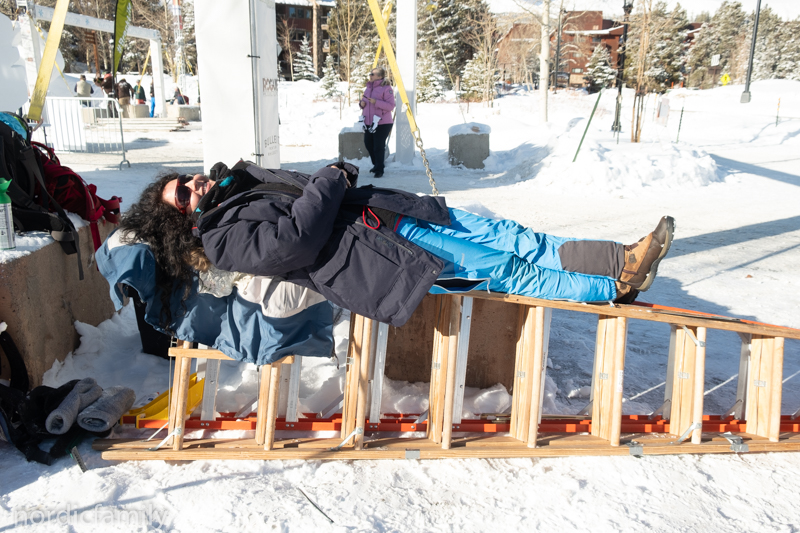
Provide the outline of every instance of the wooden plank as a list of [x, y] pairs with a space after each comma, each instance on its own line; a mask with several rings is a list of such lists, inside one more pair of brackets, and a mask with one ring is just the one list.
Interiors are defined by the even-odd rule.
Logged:
[[444, 405], [442, 435], [442, 449], [450, 449], [453, 429], [453, 412], [456, 382], [456, 365], [458, 349], [458, 339], [460, 331], [462, 300], [460, 296], [452, 296], [451, 301], [449, 321], [449, 335], [447, 361], [446, 381], [444, 393]]
[[606, 316], [604, 319], [604, 326], [606, 330], [604, 349], [603, 366], [603, 372], [606, 376], [602, 383], [602, 401], [600, 405], [600, 436], [604, 439], [611, 440], [611, 432], [614, 390], [613, 388], [615, 369], [616, 323], [616, 317]]
[[800, 339], [800, 329], [790, 328], [781, 326], [731, 318], [717, 315], [695, 312], [672, 314], [665, 310], [654, 309], [637, 305], [626, 305], [616, 304], [612, 307], [607, 304], [595, 304], [538, 299], [524, 296], [496, 293], [473, 291], [461, 295], [481, 299], [501, 301], [532, 306], [539, 306], [601, 315], [616, 316], [623, 316], [633, 319], [698, 327], [699, 326], [720, 330], [748, 333], [796, 339]]
[[453, 300], [448, 296], [442, 296], [438, 299], [439, 309], [436, 326], [434, 330], [434, 346], [435, 350], [433, 354], [430, 387], [428, 423], [428, 436], [434, 443], [441, 443], [444, 417], [444, 398], [447, 369], [449, 341], [450, 309]]
[[601, 437], [604, 390], [605, 380], [601, 378], [605, 372], [606, 359], [606, 347], [608, 332], [606, 327], [608, 318], [602, 315], [598, 316], [596, 338], [594, 365], [592, 400], [592, 419], [593, 421], [591, 435]]
[[280, 375], [281, 363], [277, 362], [271, 364], [269, 370], [269, 389], [266, 420], [266, 432], [264, 446], [264, 450], [268, 451], [272, 449], [274, 440], [278, 405], [280, 382]]
[[611, 446], [619, 446], [622, 416], [622, 405], [624, 386], [624, 373], [626, 346], [627, 328], [627, 317], [617, 317], [615, 326], [614, 361], [611, 378], [614, 387], [613, 391], [609, 430], [609, 439]]
[[363, 340], [364, 317], [353, 313], [351, 315], [350, 334], [346, 364], [346, 374], [343, 404], [343, 415], [341, 428], [341, 438], [343, 439], [351, 434], [355, 427], [356, 421], [356, 410], [358, 379], [360, 370], [360, 357]]
[[526, 351], [533, 351], [529, 367], [530, 397], [528, 412], [528, 430], [526, 439], [527, 447], [536, 447], [537, 444], [544, 382], [543, 378], [544, 366], [545, 318], [546, 310], [542, 306], [530, 309], [534, 317], [534, 331], [532, 337], [532, 346], [526, 346]]
[[[405, 439], [406, 443], [395, 446], [383, 446], [361, 450], [349, 449], [333, 452], [325, 447], [313, 448], [284, 448], [267, 451], [256, 448], [192, 448], [176, 451], [165, 449], [154, 451], [138, 448], [111, 448], [102, 452], [102, 458], [109, 460], [237, 460], [302, 459], [307, 460], [406, 459], [408, 450], [417, 452], [420, 459], [493, 458], [582, 456], [628, 456], [630, 452], [627, 447], [595, 446], [580, 445], [572, 446], [542, 446], [530, 448], [517, 441], [516, 445], [496, 446], [457, 446], [447, 450], [429, 446], [419, 439]], [[687, 442], [680, 446], [643, 446], [642, 455], [731, 454], [730, 442], [717, 440], [698, 444]], [[748, 441], [750, 453], [790, 451], [795, 452], [800, 451], [800, 440], [775, 442], [766, 440]]]
[[173, 450], [180, 450], [183, 444], [185, 429], [185, 422], [188, 399], [188, 393], [191, 370], [191, 358], [187, 357], [180, 357], [176, 359], [176, 370], [179, 374], [179, 378], [178, 391], [175, 403], [174, 427], [181, 430], [174, 436], [172, 444]]
[[[596, 447], [609, 448], [608, 441], [585, 434], [548, 434], [540, 437], [539, 442], [541, 446], [554, 447]], [[487, 448], [520, 447], [520, 442], [513, 437], [493, 436], [474, 436], [453, 438], [453, 447]], [[427, 439], [413, 438], [379, 438], [365, 443], [365, 449], [372, 448], [431, 449], [441, 447]], [[245, 448], [264, 449], [252, 439], [207, 439], [186, 440], [183, 449], [204, 447], [229, 448]], [[329, 448], [338, 443], [338, 439], [308, 437], [276, 440], [273, 449], [307, 448], [322, 449]], [[114, 449], [146, 449], [152, 447], [152, 441], [129, 439], [95, 439], [92, 444], [93, 449], [99, 451]], [[674, 439], [658, 435], [625, 435], [625, 441], [635, 440], [647, 448], [662, 447], [674, 447], [671, 443]], [[751, 434], [739, 432], [734, 434], [741, 437], [745, 443], [755, 445], [772, 444], [770, 440]], [[704, 435], [704, 443], [729, 445], [728, 441], [718, 434], [708, 433]], [[788, 434], [782, 436], [780, 443], [800, 444], [800, 434]]]
[[516, 343], [514, 376], [512, 388], [512, 409], [510, 421], [510, 435], [514, 438], [520, 440], [527, 440], [527, 428], [526, 419], [529, 407], [524, 400], [528, 395], [527, 386], [531, 381], [525, 379], [528, 363], [529, 351], [525, 350], [525, 330], [526, 318], [530, 307], [522, 305], [519, 309], [516, 330], [517, 339]]
[[758, 384], [762, 380], [761, 373], [761, 362], [763, 354], [763, 336], [757, 335], [752, 335], [751, 342], [750, 367], [749, 371], [747, 388], [746, 419], [749, 433], [756, 435], [761, 435], [758, 423], [758, 413], [760, 408], [758, 394], [759, 389]]
[[255, 439], [256, 443], [263, 446], [265, 443], [267, 423], [268, 398], [269, 394], [270, 376], [270, 365], [263, 365], [258, 369], [259, 375], [259, 388], [257, 404], [257, 420], [255, 432]]
[[[169, 349], [168, 353], [170, 357], [175, 357], [182, 356], [192, 358], [201, 358], [219, 360], [224, 360], [235, 361], [235, 359], [229, 357], [218, 350], [210, 349], [196, 349], [184, 347], [184, 348], [173, 347]], [[275, 362], [277, 363], [293, 365], [295, 356], [291, 355], [290, 356], [286, 356]], [[186, 344], [191, 344], [187, 342]]]
[[736, 398], [739, 403], [734, 410], [734, 418], [739, 419], [744, 419], [746, 413], [747, 399], [747, 394], [748, 378], [750, 370], [750, 357], [752, 336], [748, 334], [739, 334], [741, 338], [740, 358], [737, 382], [737, 389]]
[[773, 367], [774, 369], [774, 338], [765, 336], [762, 340], [762, 352], [760, 374], [763, 385], [757, 387], [758, 393], [758, 402], [759, 406], [758, 410], [757, 419], [758, 435], [765, 437], [769, 436], [771, 414], [770, 407]]
[[769, 428], [767, 434], [770, 441], [775, 442], [779, 442], [782, 393], [784, 346], [784, 339], [781, 337], [776, 337], [773, 343], [773, 364], [772, 375], [769, 383], [770, 403], [770, 413]]
[[358, 369], [357, 397], [356, 402], [356, 423], [355, 428], [360, 428], [361, 431], [355, 435], [354, 445], [357, 450], [363, 449], [364, 439], [364, 432], [369, 381], [369, 369], [371, 360], [374, 354], [373, 347], [373, 330], [377, 328], [377, 321], [365, 318], [363, 332], [363, 338], [361, 352], [361, 356]]
[[[168, 435], [172, 435], [175, 428], [177, 408], [178, 391], [180, 388], [181, 379], [179, 370], [181, 358], [176, 358], [175, 362], [176, 362], [173, 374], [172, 386], [169, 390], [168, 407]], [[174, 443], [174, 437], [168, 437], [167, 444], [171, 447]], [[184, 341], [177, 341], [182, 345]]]
[[[670, 417], [670, 433], [678, 436], [682, 435], [691, 424], [693, 415], [694, 387], [696, 368], [696, 347], [687, 332], [679, 327], [676, 333], [676, 343], [675, 366], [673, 385], [673, 394]], [[696, 336], [696, 331], [691, 333]]]
[[[694, 390], [692, 410], [693, 408], [692, 423], [698, 423], [702, 425], [703, 410], [704, 406], [705, 376], [705, 362], [707, 330], [705, 327], [698, 327], [696, 337], [698, 341], [695, 357], [695, 369], [693, 381]], [[702, 427], [699, 429], [694, 429], [692, 436], [692, 444], [700, 444], [702, 441]]]

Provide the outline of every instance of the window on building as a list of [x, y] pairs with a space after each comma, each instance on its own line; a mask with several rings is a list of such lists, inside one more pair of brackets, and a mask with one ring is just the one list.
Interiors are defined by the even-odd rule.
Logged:
[[593, 37], [592, 40], [593, 43], [599, 43], [601, 42], [601, 38], [599, 37]]
[[288, 9], [290, 18], [295, 18], [296, 16], [296, 8], [294, 7], [289, 7]]
[[574, 68], [570, 71], [575, 74], [579, 74], [583, 72], [583, 69], [581, 68]]

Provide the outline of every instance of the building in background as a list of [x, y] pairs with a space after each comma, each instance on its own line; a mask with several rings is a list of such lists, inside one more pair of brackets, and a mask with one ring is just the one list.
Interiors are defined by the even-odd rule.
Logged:
[[291, 80], [291, 61], [287, 54], [295, 54], [300, 48], [300, 44], [305, 37], [311, 45], [312, 56], [316, 75], [320, 76], [325, 59], [325, 55], [330, 52], [330, 39], [328, 33], [328, 14], [336, 5], [335, 0], [278, 0], [275, 2], [279, 43], [282, 49], [279, 55], [280, 74], [286, 78]]

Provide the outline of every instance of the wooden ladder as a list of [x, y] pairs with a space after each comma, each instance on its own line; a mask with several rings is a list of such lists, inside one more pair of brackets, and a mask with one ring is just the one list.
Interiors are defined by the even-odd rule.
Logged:
[[[800, 451], [800, 414], [781, 417], [784, 338], [800, 339], [800, 330], [647, 304], [629, 305], [598, 305], [478, 293], [435, 296], [436, 311], [428, 411], [410, 423], [386, 424], [380, 405], [390, 326], [352, 314], [344, 393], [327, 411], [342, 407], [339, 438], [274, 438], [281, 397], [295, 406], [286, 411], [286, 420], [295, 415], [300, 367], [292, 357], [261, 367], [255, 439], [208, 439], [184, 442], [186, 401], [192, 359], [228, 360], [221, 352], [184, 347], [169, 350], [177, 362], [169, 427], [172, 437], [169, 448], [150, 451], [143, 442], [99, 440], [94, 443], [106, 459], [344, 459], [567, 456], [572, 455], [646, 455], [775, 451]], [[493, 433], [476, 435], [470, 428], [488, 429], [462, 417], [473, 302], [476, 297], [518, 305], [516, 354], [510, 414], [500, 414]], [[593, 314], [598, 317], [590, 402], [579, 416], [543, 417], [542, 408], [553, 309]], [[664, 404], [651, 415], [622, 416], [622, 406], [628, 324], [632, 319], [670, 324], [670, 338]], [[708, 328], [736, 332], [742, 338], [736, 403], [720, 417], [704, 415], [705, 354]], [[385, 438], [380, 435], [387, 425], [415, 435], [405, 438]], [[280, 386], [282, 365], [291, 365], [295, 386]], [[650, 427], [676, 436], [672, 438], [648, 435]], [[288, 430], [294, 425], [285, 423], [281, 429]], [[414, 436], [425, 429], [425, 437]]]

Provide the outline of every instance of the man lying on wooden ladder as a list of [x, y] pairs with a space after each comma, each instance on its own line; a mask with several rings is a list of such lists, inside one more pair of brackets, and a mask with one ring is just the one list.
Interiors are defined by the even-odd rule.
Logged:
[[405, 191], [357, 186], [358, 168], [344, 162], [323, 168], [311, 176], [293, 171], [263, 169], [242, 160], [231, 169], [219, 162], [207, 175], [162, 175], [149, 185], [122, 218], [121, 227], [129, 239], [150, 244], [160, 273], [158, 287], [183, 296], [199, 272], [215, 269], [258, 276], [274, 276], [317, 292], [333, 303], [369, 318], [399, 326], [407, 321], [426, 293], [484, 290], [549, 299], [630, 302], [653, 282], [659, 263], [668, 252], [674, 232], [674, 219], [664, 216], [654, 231], [628, 247], [616, 242], [563, 238], [535, 232], [510, 220], [493, 220], [446, 206], [444, 197], [420, 196]]

